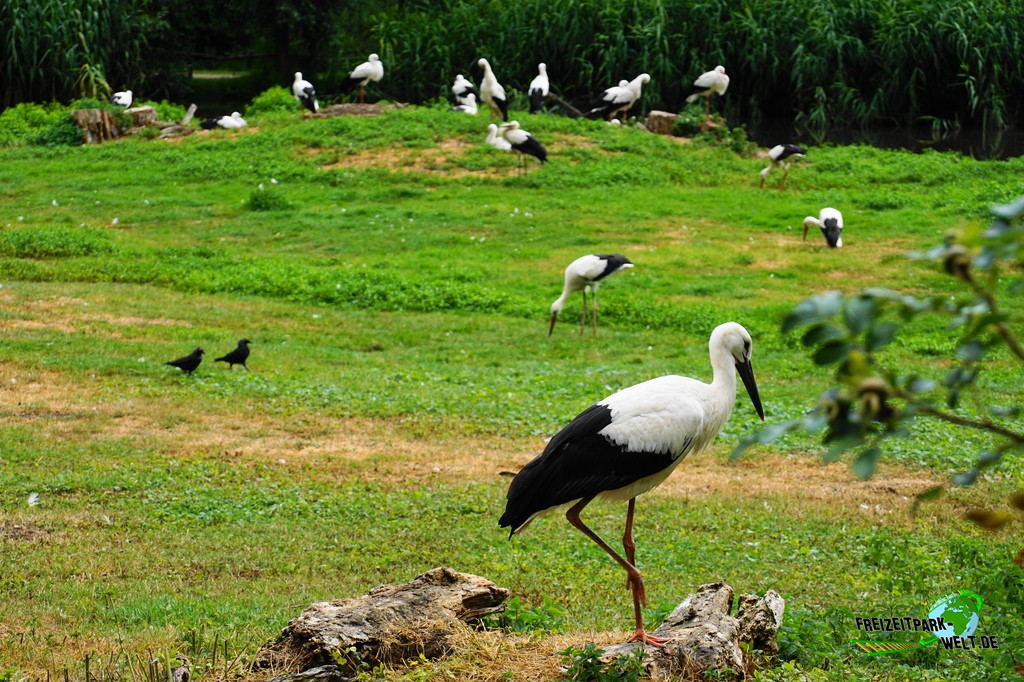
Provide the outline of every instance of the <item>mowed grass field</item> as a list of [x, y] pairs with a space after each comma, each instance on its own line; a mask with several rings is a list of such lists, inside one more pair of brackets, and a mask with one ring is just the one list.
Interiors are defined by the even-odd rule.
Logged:
[[[780, 191], [777, 171], [758, 189], [764, 159], [742, 145], [661, 138], [627, 126], [522, 114], [518, 119], [549, 148], [550, 163], [517, 175], [515, 157], [483, 145], [485, 121], [437, 107], [335, 119], [264, 116], [242, 131], [201, 133], [173, 142], [134, 138], [94, 147], [1, 149], [0, 159], [0, 679], [98, 678], [147, 679], [148, 661], [188, 656], [198, 679], [235, 679], [258, 649], [310, 602], [354, 596], [442, 565], [491, 578], [521, 600], [520, 624], [533, 632], [503, 640], [484, 632], [447, 660], [364, 675], [424, 679], [554, 679], [565, 643], [622, 641], [631, 625], [630, 598], [617, 565], [557, 515], [540, 521], [511, 542], [497, 525], [509, 479], [572, 416], [619, 388], [669, 372], [710, 380], [707, 339], [715, 325], [732, 319], [747, 327], [768, 423], [792, 419], [812, 408], [831, 376], [778, 327], [787, 310], [814, 292], [882, 286], [942, 297], [963, 295], [936, 264], [906, 256], [938, 245], [947, 229], [989, 222], [988, 206], [1024, 196], [1024, 163], [847, 147], [812, 148]], [[639, 500], [636, 533], [654, 621], [701, 584], [724, 579], [742, 593], [777, 589], [787, 601], [779, 658], [788, 668], [761, 671], [761, 679], [1009, 680], [1024, 648], [1020, 522], [990, 534], [963, 520], [965, 508], [1002, 503], [1024, 480], [1018, 460], [910, 514], [914, 495], [969, 467], [986, 439], [946, 426], [920, 423], [869, 482], [855, 478], [844, 463], [824, 465], [814, 437], [796, 434], [731, 461], [729, 452], [759, 421], [741, 390], [732, 419], [710, 452], [683, 464], [663, 486]], [[869, 658], [854, 647], [856, 617], [923, 616], [933, 600], [962, 587], [985, 599], [978, 633], [998, 637], [999, 650], [923, 651]], [[563, 267], [581, 254], [623, 252], [636, 266], [601, 287], [599, 333], [579, 335], [577, 294], [548, 338], [548, 306], [560, 293]], [[957, 334], [923, 320], [885, 350], [889, 364], [939, 379], [951, 365]], [[844, 248], [830, 251], [817, 233], [801, 241], [802, 219], [831, 204], [845, 215]], [[981, 384], [993, 402], [1020, 403], [1020, 368], [1005, 356], [986, 371]], [[611, 542], [620, 534], [625, 506], [595, 502], [584, 517]], [[248, 372], [213, 362], [244, 336], [253, 342]], [[192, 377], [162, 363], [204, 347], [205, 360]], [[1008, 296], [1005, 309], [1019, 316], [1020, 299]]]

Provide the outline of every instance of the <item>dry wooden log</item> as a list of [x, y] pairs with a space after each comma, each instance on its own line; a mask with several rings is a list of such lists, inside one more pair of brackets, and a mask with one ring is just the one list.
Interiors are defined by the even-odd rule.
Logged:
[[673, 131], [673, 125], [678, 115], [674, 113], [654, 110], [649, 113], [646, 122], [646, 126], [649, 131], [657, 134], [666, 135], [672, 135]]
[[132, 117], [132, 128], [144, 127], [155, 124], [156, 120], [156, 112], [153, 106], [146, 106], [136, 107], [127, 109], [127, 113]]
[[434, 659], [449, 652], [452, 637], [483, 616], [503, 610], [508, 591], [483, 578], [442, 567], [429, 571], [403, 585], [383, 585], [358, 598], [314, 603], [292, 620], [277, 639], [263, 646], [257, 655], [255, 665], [294, 673], [338, 663], [344, 675], [381, 664], [394, 664], [421, 655]]
[[[646, 664], [652, 672], [662, 675], [693, 675], [715, 669], [731, 669], [740, 673], [748, 668], [747, 658], [741, 646], [743, 642], [750, 642], [753, 648], [768, 654], [777, 652], [776, 636], [782, 620], [784, 602], [777, 592], [770, 590], [762, 597], [755, 595], [744, 595], [740, 597], [737, 617], [730, 616], [734, 592], [732, 587], [724, 582], [702, 585], [679, 605], [651, 635], [670, 639], [663, 648], [648, 647]], [[631, 652], [642, 645], [636, 643], [611, 646], [603, 653], [602, 660], [608, 660]]]
[[83, 130], [84, 139], [87, 144], [97, 144], [101, 142], [119, 137], [123, 134], [121, 129], [113, 117], [108, 111], [101, 109], [82, 109], [72, 111], [72, 117], [77, 126]]
[[320, 108], [316, 114], [308, 114], [313, 117], [322, 118], [328, 118], [346, 115], [359, 116], [375, 115], [387, 110], [403, 108], [404, 105], [394, 103], [392, 104], [374, 104], [342, 103]]

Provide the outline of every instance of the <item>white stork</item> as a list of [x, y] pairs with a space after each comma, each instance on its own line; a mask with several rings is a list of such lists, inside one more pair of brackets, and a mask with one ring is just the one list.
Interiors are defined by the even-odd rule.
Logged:
[[536, 113], [540, 111], [544, 100], [550, 92], [550, 85], [545, 63], [538, 63], [538, 69], [539, 73], [531, 82], [529, 86], [528, 93], [530, 104], [530, 113]]
[[621, 114], [623, 118], [633, 104], [640, 99], [642, 86], [650, 81], [650, 76], [644, 72], [631, 81], [620, 81], [619, 85], [611, 87], [605, 90], [593, 101], [591, 109], [586, 113], [586, 117], [594, 119], [599, 118], [611, 119]]
[[472, 82], [467, 79], [461, 74], [457, 74], [451, 89], [457, 104], [465, 104], [466, 99], [469, 95], [473, 95], [475, 101], [476, 95], [476, 89]]
[[483, 71], [483, 78], [479, 89], [481, 100], [491, 109], [492, 119], [494, 114], [498, 114], [502, 121], [508, 121], [508, 103], [504, 89], [497, 80], [487, 59], [481, 57], [478, 61], [478, 65]]
[[474, 93], [470, 92], [463, 97], [459, 104], [452, 107], [452, 111], [462, 112], [471, 115], [476, 115], [478, 111], [478, 107], [476, 101], [476, 97]]
[[110, 100], [112, 104], [127, 108], [131, 107], [133, 100], [133, 94], [132, 90], [127, 90], [123, 91], [115, 92], [112, 96]]
[[692, 103], [699, 97], [705, 97], [706, 121], [710, 121], [709, 104], [711, 94], [716, 93], [723, 96], [728, 87], [730, 80], [723, 65], [718, 65], [711, 71], [705, 72], [698, 77], [687, 92], [686, 103]]
[[774, 146], [769, 150], [768, 155], [770, 161], [769, 165], [760, 171], [760, 187], [764, 187], [767, 176], [772, 169], [776, 167], [782, 168], [784, 173], [781, 183], [781, 187], [785, 187], [785, 181], [788, 175], [788, 168], [790, 161], [802, 158], [806, 153], [806, 149], [794, 144], [787, 143]]
[[806, 240], [807, 233], [810, 226], [816, 226], [820, 228], [827, 244], [831, 248], [838, 248], [843, 246], [841, 235], [843, 228], [843, 217], [839, 210], [829, 207], [820, 209], [818, 218], [811, 216], [805, 217], [803, 224], [804, 228], [803, 233], [803, 240]]
[[[636, 497], [662, 483], [688, 454], [698, 455], [714, 440], [729, 418], [735, 402], [737, 371], [760, 418], [765, 419], [751, 364], [751, 337], [745, 329], [733, 321], [715, 327], [709, 342], [713, 379], [711, 384], [676, 375], [663, 376], [620, 390], [582, 412], [550, 440], [543, 452], [526, 465], [510, 483], [505, 511], [499, 521], [501, 527], [510, 527], [510, 536], [521, 532], [536, 517], [567, 506], [566, 517], [570, 524], [586, 535], [626, 570], [634, 606], [635, 630], [629, 640], [661, 647], [666, 640], [646, 633], [640, 608], [647, 603], [643, 579], [636, 565], [632, 529]], [[625, 557], [619, 554], [583, 523], [579, 513], [598, 495], [607, 499], [628, 501], [623, 545]]]
[[234, 129], [246, 127], [247, 123], [239, 112], [234, 112], [230, 115], [221, 117], [214, 119], [209, 119], [205, 120], [200, 124], [203, 129], [212, 129], [216, 128], [227, 129]]
[[498, 127], [495, 123], [488, 124], [488, 134], [486, 138], [486, 143], [493, 146], [502, 151], [511, 151], [512, 147], [508, 140], [503, 137], [498, 135]]
[[583, 299], [580, 333], [584, 333], [588, 316], [587, 301], [587, 290], [592, 293], [592, 316], [593, 332], [596, 336], [597, 322], [597, 305], [596, 292], [600, 281], [625, 269], [634, 267], [631, 261], [621, 254], [590, 254], [576, 259], [567, 266], [564, 273], [564, 284], [562, 293], [550, 306], [551, 315], [550, 319], [549, 336], [551, 336], [559, 314], [569, 296], [576, 291], [581, 291]]
[[292, 90], [294, 95], [306, 109], [314, 113], [318, 110], [318, 104], [314, 87], [309, 81], [304, 80], [301, 72], [294, 73], [294, 80], [292, 86]]
[[499, 134], [509, 142], [512, 150], [520, 154], [523, 170], [525, 170], [525, 155], [530, 155], [536, 158], [542, 164], [547, 160], [547, 149], [530, 133], [521, 129], [518, 121], [514, 120], [503, 124], [499, 128]]
[[364, 103], [364, 88], [371, 81], [378, 82], [384, 77], [384, 68], [380, 60], [378, 54], [369, 54], [368, 61], [362, 63], [353, 69], [342, 83], [341, 88], [343, 93], [348, 93], [358, 87], [359, 89], [359, 104]]

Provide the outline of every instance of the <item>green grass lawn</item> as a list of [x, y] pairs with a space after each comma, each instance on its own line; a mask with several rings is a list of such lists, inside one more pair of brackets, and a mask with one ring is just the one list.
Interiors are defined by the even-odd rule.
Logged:
[[[550, 163], [517, 176], [514, 157], [482, 145], [484, 118], [410, 107], [369, 118], [247, 117], [252, 128], [192, 135], [177, 142], [130, 138], [96, 147], [0, 148], [0, 681], [67, 675], [144, 678], [145, 660], [189, 654], [203, 680], [231, 677], [308, 602], [360, 595], [381, 582], [403, 582], [439, 564], [479, 574], [509, 588], [531, 609], [550, 599], [564, 610], [564, 632], [625, 632], [632, 618], [619, 567], [557, 516], [542, 520], [511, 543], [497, 526], [508, 480], [574, 414], [619, 388], [669, 372], [710, 380], [706, 339], [717, 323], [732, 319], [748, 328], [768, 423], [791, 419], [810, 409], [831, 378], [778, 323], [797, 302], [819, 291], [883, 286], [943, 297], [961, 293], [933, 263], [907, 259], [906, 252], [936, 246], [948, 228], [989, 221], [988, 206], [1024, 196], [1024, 161], [975, 161], [950, 154], [913, 154], [858, 147], [813, 147], [780, 192], [776, 173], [758, 190], [761, 160], [737, 144], [685, 143], [603, 123], [524, 115], [519, 120], [549, 148]], [[1024, 482], [1024, 467], [1015, 460], [910, 516], [913, 495], [970, 466], [986, 438], [922, 421], [869, 483], [814, 462], [822, 452], [810, 435], [795, 434], [729, 462], [730, 449], [759, 423], [742, 391], [731, 420], [714, 448], [639, 502], [637, 535], [653, 620], [701, 584], [724, 579], [742, 592], [776, 589], [788, 600], [779, 658], [794, 665], [760, 673], [765, 680], [1010, 680], [1024, 644], [1020, 522], [990, 534], [961, 519], [967, 505], [1000, 503]], [[985, 598], [979, 633], [999, 637], [998, 651], [925, 651], [868, 658], [852, 645], [857, 616], [922, 616], [934, 599], [961, 587]], [[601, 328], [596, 337], [578, 335], [579, 297], [571, 298], [551, 339], [547, 335], [548, 307], [560, 292], [563, 267], [580, 254], [621, 251], [637, 266], [601, 287]], [[891, 344], [886, 359], [909, 372], [941, 376], [958, 342], [956, 332], [924, 322]], [[801, 242], [802, 220], [828, 204], [844, 211], [844, 248], [830, 251], [816, 233]], [[500, 676], [469, 652], [407, 673], [414, 679]], [[1000, 402], [1020, 403], [1020, 367], [1004, 357], [985, 372], [983, 389]], [[588, 512], [597, 530], [613, 540], [621, 530], [622, 507], [597, 504]], [[243, 336], [252, 340], [251, 374], [213, 362]], [[208, 352], [191, 378], [162, 364], [200, 345]], [[1019, 316], [1019, 296], [1005, 308]]]

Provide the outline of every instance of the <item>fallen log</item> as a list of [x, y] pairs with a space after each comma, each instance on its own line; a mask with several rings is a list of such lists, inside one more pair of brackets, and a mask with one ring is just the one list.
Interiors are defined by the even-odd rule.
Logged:
[[[663, 648], [647, 647], [648, 658], [644, 661], [652, 674], [696, 676], [708, 670], [732, 670], [741, 675], [750, 668], [748, 656], [741, 645], [747, 642], [751, 649], [772, 655], [778, 651], [776, 638], [784, 610], [784, 601], [776, 591], [768, 590], [763, 597], [748, 594], [740, 596], [737, 617], [731, 616], [734, 588], [723, 582], [702, 585], [675, 608], [652, 635], [670, 639]], [[636, 642], [606, 648], [602, 656], [602, 661], [609, 661], [618, 656], [629, 654], [642, 645]]]
[[[440, 566], [402, 585], [383, 585], [358, 598], [313, 603], [288, 624], [277, 639], [264, 645], [256, 655], [255, 666], [287, 671], [285, 679], [332, 680], [380, 665], [391, 665], [422, 656], [433, 659], [449, 653], [453, 637], [484, 616], [502, 611], [509, 591], [481, 577]], [[314, 673], [313, 668], [325, 668]]]

